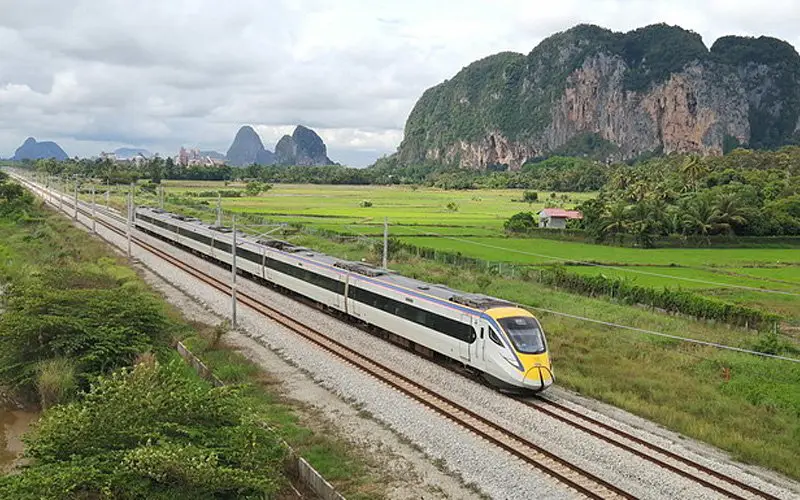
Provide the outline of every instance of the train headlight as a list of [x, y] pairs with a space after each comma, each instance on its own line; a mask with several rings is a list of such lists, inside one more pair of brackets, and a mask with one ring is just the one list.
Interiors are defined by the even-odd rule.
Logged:
[[514, 354], [505, 349], [501, 349], [500, 352], [501, 356], [515, 368], [520, 371], [524, 371], [523, 367], [522, 367], [520, 362]]

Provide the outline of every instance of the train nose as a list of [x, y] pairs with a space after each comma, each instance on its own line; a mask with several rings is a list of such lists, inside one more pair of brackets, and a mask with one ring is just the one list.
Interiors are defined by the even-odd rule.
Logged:
[[536, 390], [542, 390], [550, 386], [554, 381], [554, 376], [550, 368], [544, 365], [537, 363], [526, 371], [525, 375], [522, 382], [525, 387]]

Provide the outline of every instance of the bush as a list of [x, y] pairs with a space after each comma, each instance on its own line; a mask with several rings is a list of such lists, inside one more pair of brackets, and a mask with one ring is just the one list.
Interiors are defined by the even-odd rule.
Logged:
[[446, 206], [447, 211], [456, 212], [459, 210], [459, 206], [457, 203], [453, 202], [449, 202]]
[[144, 363], [99, 379], [82, 401], [55, 407], [46, 411], [32, 433], [25, 437], [26, 454], [32, 462], [21, 473], [0, 478], [0, 498], [159, 498], [163, 499], [218, 498], [271, 498], [282, 484], [281, 467], [284, 453], [281, 443], [271, 431], [260, 425], [240, 392], [229, 387], [213, 388], [190, 373], [182, 361], [177, 360], [162, 366], [155, 362]]
[[360, 203], [360, 207], [365, 208], [372, 207], [373, 205], [372, 201], [368, 200], [362, 200]]
[[536, 228], [536, 220], [531, 212], [521, 212], [514, 215], [503, 223], [505, 231], [515, 233], [526, 233]]
[[538, 192], [534, 191], [524, 191], [523, 196], [523, 202], [530, 204], [534, 203], [538, 201]]

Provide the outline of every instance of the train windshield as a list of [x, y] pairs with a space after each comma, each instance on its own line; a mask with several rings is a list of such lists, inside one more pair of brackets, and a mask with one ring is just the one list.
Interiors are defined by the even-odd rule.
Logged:
[[545, 346], [543, 334], [540, 326], [537, 320], [531, 317], [520, 316], [498, 319], [499, 322], [512, 341], [518, 352], [525, 354], [537, 354], [545, 352]]

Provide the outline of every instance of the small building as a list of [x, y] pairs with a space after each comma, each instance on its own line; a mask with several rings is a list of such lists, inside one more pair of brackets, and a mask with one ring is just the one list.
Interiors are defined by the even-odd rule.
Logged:
[[546, 228], [565, 229], [568, 220], [579, 220], [583, 218], [581, 211], [571, 210], [566, 210], [558, 208], [547, 208], [539, 211], [539, 228]]

